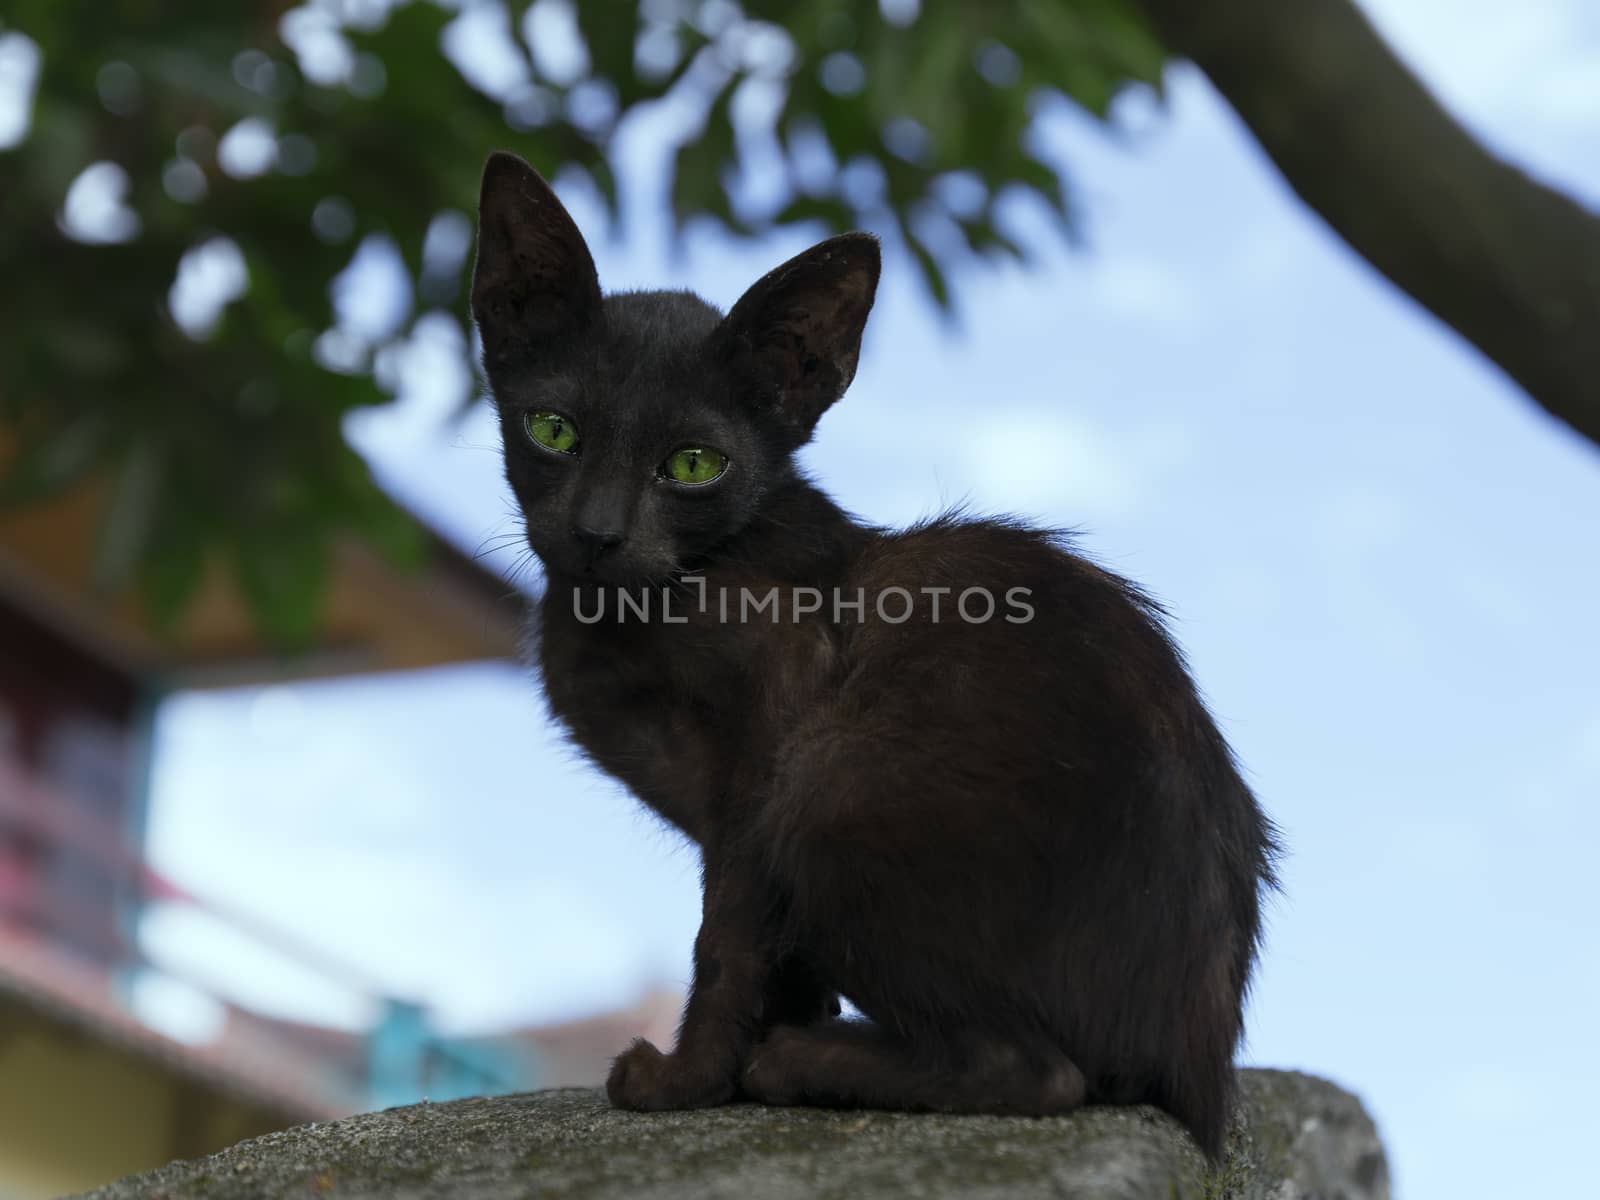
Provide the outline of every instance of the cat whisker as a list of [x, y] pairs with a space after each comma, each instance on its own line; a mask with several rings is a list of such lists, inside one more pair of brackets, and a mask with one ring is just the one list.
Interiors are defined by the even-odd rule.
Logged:
[[504, 524], [508, 521], [516, 521], [520, 527], [507, 530], [495, 529], [483, 536], [471, 557], [474, 562], [478, 561], [487, 554], [497, 551], [510, 544], [525, 540], [525, 533], [521, 526], [522, 516], [520, 512], [510, 510], [501, 518], [500, 525]]
[[485, 539], [471, 555], [472, 561], [476, 562], [489, 555], [497, 552], [509, 545], [514, 545], [523, 538], [520, 534], [506, 534], [493, 539]]

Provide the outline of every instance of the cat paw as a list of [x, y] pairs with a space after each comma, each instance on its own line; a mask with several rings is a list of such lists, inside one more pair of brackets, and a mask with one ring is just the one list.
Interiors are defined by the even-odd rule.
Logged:
[[802, 1097], [791, 1066], [796, 1049], [796, 1039], [791, 1031], [781, 1028], [772, 1033], [767, 1040], [756, 1047], [741, 1078], [741, 1091], [747, 1098], [767, 1105], [786, 1106], [798, 1103]]
[[734, 1090], [731, 1081], [706, 1072], [695, 1063], [679, 1056], [664, 1054], [648, 1041], [640, 1039], [615, 1059], [606, 1084], [608, 1098], [615, 1107], [635, 1111], [662, 1111], [715, 1106], [732, 1100]]

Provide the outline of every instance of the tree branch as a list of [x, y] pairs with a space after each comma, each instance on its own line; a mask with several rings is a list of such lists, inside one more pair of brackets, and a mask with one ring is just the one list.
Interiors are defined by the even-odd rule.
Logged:
[[1600, 445], [1600, 217], [1489, 153], [1450, 115], [1394, 54], [1351, 0], [1138, 0], [1167, 47], [1195, 61], [1238, 112], [1297, 193], [1357, 251], [1410, 295], [1480, 349], [1555, 417]]

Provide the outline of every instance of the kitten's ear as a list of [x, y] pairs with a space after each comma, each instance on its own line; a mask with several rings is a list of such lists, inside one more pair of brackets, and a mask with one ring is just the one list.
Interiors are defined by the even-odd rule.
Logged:
[[822, 413], [841, 396], [855, 375], [864, 327], [873, 302], [880, 271], [878, 239], [866, 233], [851, 233], [826, 240], [778, 267], [753, 285], [727, 315], [718, 333], [727, 354], [746, 361], [759, 386], [767, 392], [774, 412], [803, 443]]
[[488, 158], [481, 185], [478, 246], [472, 285], [472, 312], [482, 334], [486, 367], [491, 371], [521, 358], [538, 359], [556, 348], [561, 340], [579, 334], [600, 313], [601, 293], [592, 257], [579, 229], [545, 180], [518, 156], [497, 151]]

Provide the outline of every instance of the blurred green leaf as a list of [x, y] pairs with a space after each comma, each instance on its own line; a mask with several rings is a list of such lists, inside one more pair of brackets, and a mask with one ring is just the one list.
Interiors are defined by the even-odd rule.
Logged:
[[94, 582], [97, 590], [107, 592], [125, 583], [131, 576], [151, 539], [163, 481], [163, 465], [159, 451], [152, 443], [145, 442], [128, 449], [116, 471], [110, 499], [105, 511], [94, 566]]
[[273, 642], [290, 653], [309, 649], [320, 616], [330, 564], [329, 546], [324, 538], [313, 535], [290, 538], [246, 532], [236, 547], [235, 567], [243, 595], [258, 624]]
[[146, 558], [139, 576], [140, 597], [147, 613], [158, 631], [164, 633], [171, 631], [202, 580], [207, 547], [200, 539], [192, 537], [170, 537]]

